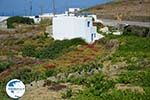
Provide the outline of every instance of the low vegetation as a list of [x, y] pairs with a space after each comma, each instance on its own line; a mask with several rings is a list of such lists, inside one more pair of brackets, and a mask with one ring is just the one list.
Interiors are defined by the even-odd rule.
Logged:
[[10, 28], [15, 28], [15, 25], [13, 24], [30, 24], [28, 25], [34, 24], [34, 20], [30, 18], [23, 17], [17, 16], [13, 16], [15, 17], [11, 17], [7, 19], [7, 27]]
[[73, 49], [73, 46], [82, 45], [86, 44], [85, 41], [79, 38], [75, 38], [77, 39], [67, 40], [60, 41], [58, 40], [47, 46], [42, 48], [37, 47], [33, 45], [27, 45], [22, 49], [23, 55], [24, 56], [29, 56], [38, 58], [43, 59], [54, 59], [60, 56], [66, 52], [67, 52], [72, 49]]
[[0, 72], [2, 72], [10, 67], [10, 63], [8, 62], [0, 62]]
[[46, 19], [41, 19], [40, 24], [43, 25], [52, 25], [52, 19], [48, 18], [44, 18]]
[[[75, 99], [86, 100], [84, 99], [97, 100], [134, 100], [132, 99], [139, 100], [146, 100], [150, 99], [150, 86], [149, 81], [150, 73], [149, 74], [150, 66], [149, 68], [150, 61], [149, 63], [150, 55], [150, 44], [150, 40], [149, 38], [145, 38], [139, 37], [133, 35], [127, 36], [110, 36], [110, 35], [106, 37], [110, 39], [118, 39], [120, 42], [120, 46], [117, 51], [113, 54], [114, 55], [108, 59], [110, 60], [114, 63], [126, 61], [127, 62], [127, 66], [123, 68], [120, 68], [117, 73], [118, 78], [114, 80], [107, 79], [108, 77], [109, 76], [104, 76], [104, 71], [103, 73], [92, 76], [92, 81], [87, 82], [85, 83], [90, 83], [91, 87], [87, 86], [87, 89], [79, 94]], [[121, 89], [119, 89], [115, 86], [118, 84], [122, 84], [126, 86], [124, 87], [118, 87]], [[136, 88], [134, 87], [138, 87], [138, 89]], [[144, 89], [144, 93], [142, 92]], [[123, 59], [123, 60], [120, 59], [124, 58]], [[122, 71], [121, 72], [121, 73], [118, 72]], [[104, 85], [102, 84], [105, 83]]]
[[71, 89], [67, 89], [66, 93], [62, 94], [62, 98], [67, 99], [67, 98], [71, 98], [72, 94], [72, 90]]
[[[32, 59], [40, 61], [45, 61], [41, 64], [23, 66], [19, 68], [20, 67], [11, 67], [10, 63], [4, 62], [0, 62], [0, 71], [2, 72], [7, 69], [15, 70], [10, 75], [6, 77], [2, 80], [0, 80], [0, 98], [4, 98], [4, 100], [7, 100], [8, 98], [5, 91], [5, 86], [9, 79], [16, 78], [22, 80], [25, 84], [29, 84], [34, 81], [42, 80], [46, 80], [52, 77], [56, 80], [54, 82], [50, 80], [46, 82], [48, 84], [71, 83], [71, 84], [84, 87], [85, 88], [77, 92], [71, 88], [67, 88], [67, 89], [62, 95], [62, 99], [85, 100], [144, 100], [150, 100], [150, 68], [150, 39], [147, 37], [139, 37], [132, 34], [124, 34], [121, 36], [107, 35], [104, 41], [103, 40], [97, 41], [96, 45], [100, 48], [105, 48], [109, 49], [109, 53], [104, 52], [104, 56], [101, 56], [99, 53], [94, 53], [96, 52], [101, 49], [94, 48], [94, 45], [87, 45], [83, 40], [78, 38], [70, 40], [56, 41], [47, 37], [47, 34], [46, 34], [36, 38], [31, 38], [26, 40], [22, 40], [18, 45], [22, 48], [15, 54], [19, 54], [25, 58]], [[84, 60], [84, 63], [78, 63], [75, 58], [71, 62], [75, 65], [69, 65], [65, 69], [65, 64], [61, 63], [62, 67], [58, 67], [58, 62], [63, 59], [64, 62], [72, 59], [65, 57], [61, 57], [67, 54], [74, 57], [74, 55], [78, 53], [79, 56], [78, 59], [86, 56], [81, 55], [80, 53], [84, 52], [85, 48], [87, 50], [85, 54], [89, 56], [94, 56], [95, 59], [89, 60]], [[111, 49], [112, 45], [111, 40], [119, 41], [118, 42], [119, 47], [112, 53]], [[92, 51], [88, 51], [89, 47]], [[76, 50], [79, 52], [74, 52]], [[74, 53], [69, 53], [69, 51]], [[88, 57], [85, 59], [89, 59]], [[67, 85], [64, 86], [67, 87]], [[90, 52], [95, 52], [91, 53]]]

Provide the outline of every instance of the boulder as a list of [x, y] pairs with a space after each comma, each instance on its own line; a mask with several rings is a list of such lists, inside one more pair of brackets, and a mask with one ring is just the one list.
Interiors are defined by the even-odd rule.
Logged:
[[114, 35], [122, 35], [123, 32], [117, 31], [112, 33]]
[[100, 28], [100, 31], [103, 33], [109, 34], [110, 32], [108, 28], [109, 27], [102, 27], [104, 28]]

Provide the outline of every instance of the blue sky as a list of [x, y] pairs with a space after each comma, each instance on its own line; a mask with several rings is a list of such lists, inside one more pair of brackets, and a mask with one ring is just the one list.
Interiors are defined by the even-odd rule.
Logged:
[[[52, 0], [0, 0], [0, 15], [23, 15], [28, 14], [29, 16], [30, 12], [30, 1], [32, 1], [32, 4], [33, 8], [32, 13], [33, 15], [37, 15], [41, 13], [41, 11], [44, 12], [51, 12], [52, 10]], [[59, 13], [64, 12], [66, 8], [71, 7], [76, 7], [85, 8], [99, 4], [111, 1], [112, 0], [55, 0], [56, 6], [55, 4], [57, 13]]]

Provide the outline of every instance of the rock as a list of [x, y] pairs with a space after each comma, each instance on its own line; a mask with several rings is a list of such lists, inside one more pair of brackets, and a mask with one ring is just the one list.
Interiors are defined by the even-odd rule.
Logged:
[[139, 59], [137, 57], [133, 57], [132, 56], [131, 61], [135, 62]]
[[53, 84], [47, 89], [55, 91], [59, 91], [67, 88], [67, 86], [63, 84]]
[[65, 80], [67, 78], [65, 73], [59, 73], [61, 74], [57, 74], [56, 78], [58, 79], [56, 80]]
[[93, 69], [91, 70], [90, 70], [86, 73], [89, 75], [93, 75], [94, 73]]
[[83, 69], [82, 71], [78, 72], [79, 76], [84, 76], [85, 75], [85, 71]]
[[68, 76], [68, 78], [77, 77], [79, 77], [79, 73], [77, 72], [73, 73], [70, 73]]
[[123, 33], [124, 32], [117, 31], [112, 33], [114, 35], [122, 35]]
[[95, 74], [99, 73], [99, 69], [93, 69], [94, 74]]
[[104, 27], [99, 30], [103, 33], [109, 34], [110, 32], [108, 28], [109, 27]]
[[49, 80], [53, 82], [57, 82], [59, 80], [54, 76], [50, 77], [46, 79]]

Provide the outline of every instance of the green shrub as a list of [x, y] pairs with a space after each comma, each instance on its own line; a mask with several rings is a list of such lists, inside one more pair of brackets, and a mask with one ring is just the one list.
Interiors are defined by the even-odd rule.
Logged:
[[75, 84], [82, 85], [86, 83], [86, 78], [84, 77], [73, 77], [68, 79], [67, 78], [67, 82], [74, 83]]
[[45, 73], [41, 73], [37, 72], [34, 71], [29, 68], [24, 68], [22, 69], [17, 71], [11, 76], [14, 78], [22, 80], [25, 84], [29, 83], [33, 81], [36, 81], [41, 79], [45, 79], [46, 75], [45, 77]]
[[48, 77], [56, 75], [57, 71], [56, 73], [56, 70], [52, 69], [48, 69], [48, 71], [47, 69], [45, 73], [46, 77]]
[[47, 38], [48, 38], [49, 33], [44, 32], [44, 37]]
[[109, 90], [113, 88], [114, 88], [114, 82], [112, 80], [108, 80], [104, 79], [104, 75], [103, 77], [102, 73], [97, 74], [93, 75], [95, 76], [87, 77], [86, 80], [85, 84], [87, 88], [83, 91], [79, 93], [77, 97], [76, 98], [76, 99], [83, 98], [80, 100], [83, 100], [87, 98], [93, 98], [89, 100], [100, 100], [100, 99], [103, 95], [104, 93], [108, 93]]
[[63, 93], [62, 96], [63, 99], [71, 98], [72, 94], [72, 90], [71, 89], [67, 89], [66, 93]]
[[10, 63], [8, 62], [0, 62], [0, 72], [4, 71], [4, 70], [9, 68], [10, 67]]
[[14, 24], [13, 26], [14, 23], [21, 24], [30, 24], [28, 25], [34, 24], [34, 20], [30, 18], [23, 17], [17, 16], [13, 17], [11, 17], [7, 19], [7, 27], [10, 28], [15, 28]]
[[22, 55], [34, 57], [36, 54], [35, 55], [36, 51], [36, 47], [33, 45], [25, 45], [23, 49], [22, 50]]

